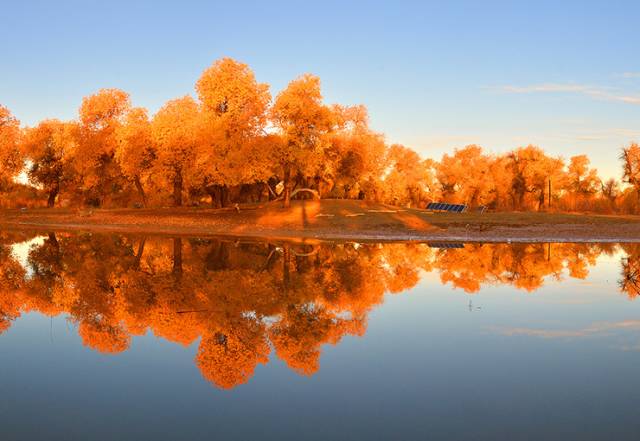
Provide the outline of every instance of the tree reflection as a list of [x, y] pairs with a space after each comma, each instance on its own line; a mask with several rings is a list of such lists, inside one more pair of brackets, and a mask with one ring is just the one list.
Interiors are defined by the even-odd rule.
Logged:
[[633, 299], [640, 296], [640, 244], [626, 244], [622, 246], [627, 256], [622, 258], [622, 264], [621, 277], [619, 284], [621, 291], [627, 294], [629, 298]]
[[[614, 245], [585, 244], [468, 244], [461, 248], [430, 248], [426, 243], [358, 244], [353, 243], [311, 244], [268, 243], [198, 239], [50, 233], [28, 251], [27, 265], [23, 266], [12, 250], [12, 244], [29, 239], [28, 235], [0, 235], [0, 334], [23, 312], [37, 311], [50, 316], [65, 314], [77, 329], [85, 345], [103, 353], [118, 353], [129, 349], [132, 337], [149, 333], [183, 346], [197, 344], [196, 365], [207, 380], [221, 388], [231, 388], [249, 381], [258, 366], [269, 362], [271, 350], [293, 370], [303, 375], [311, 375], [319, 370], [323, 345], [339, 343], [346, 336], [362, 336], [366, 331], [368, 314], [384, 301], [385, 293], [400, 293], [415, 286], [426, 272], [437, 271], [442, 282], [471, 294], [486, 286], [506, 284], [531, 293], [551, 278], [558, 280], [565, 276], [584, 279], [601, 253], [611, 254], [620, 248]], [[620, 288], [632, 298], [639, 294], [640, 246], [625, 246]]]

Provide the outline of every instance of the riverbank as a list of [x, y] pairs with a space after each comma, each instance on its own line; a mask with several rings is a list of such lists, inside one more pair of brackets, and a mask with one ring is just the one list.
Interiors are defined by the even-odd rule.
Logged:
[[586, 215], [551, 213], [433, 213], [421, 210], [407, 209], [362, 201], [342, 200], [324, 200], [320, 201], [294, 201], [290, 209], [283, 209], [279, 202], [245, 205], [235, 208], [216, 209], [196, 208], [130, 209], [50, 209], [0, 210], [0, 229], [24, 229], [54, 231], [83, 231], [202, 236], [252, 237], [256, 238], [378, 241], [403, 241], [526, 242], [640, 242], [640, 216]]

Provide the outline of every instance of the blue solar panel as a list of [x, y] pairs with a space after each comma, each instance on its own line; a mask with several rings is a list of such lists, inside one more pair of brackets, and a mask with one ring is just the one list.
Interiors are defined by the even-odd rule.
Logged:
[[442, 248], [447, 249], [464, 248], [464, 244], [463, 243], [443, 242], [437, 242], [433, 243], [428, 243], [427, 245], [431, 248]]
[[425, 209], [436, 211], [445, 211], [455, 213], [460, 213], [464, 212], [467, 208], [467, 206], [463, 204], [453, 204], [437, 202], [429, 202]]

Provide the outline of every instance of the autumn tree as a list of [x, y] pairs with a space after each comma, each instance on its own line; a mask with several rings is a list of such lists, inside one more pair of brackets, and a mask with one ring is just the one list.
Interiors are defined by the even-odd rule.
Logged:
[[631, 143], [629, 146], [622, 149], [620, 157], [623, 163], [623, 182], [630, 184], [635, 191], [639, 202], [640, 202], [640, 146], [636, 143]]
[[175, 206], [181, 206], [183, 201], [183, 195], [185, 178], [189, 178], [193, 170], [198, 143], [200, 136], [200, 110], [198, 105], [189, 95], [168, 102], [155, 115], [152, 122], [152, 138], [157, 149], [157, 157], [156, 166], [162, 174], [167, 176], [173, 188], [173, 202]]
[[5, 106], [0, 105], [0, 179], [4, 185], [9, 182], [21, 169], [23, 165], [23, 161], [18, 148], [18, 143], [20, 135], [20, 123]]
[[43, 187], [47, 192], [47, 207], [53, 207], [65, 179], [69, 173], [69, 161], [73, 154], [76, 146], [76, 135], [75, 124], [62, 122], [58, 120], [47, 120], [40, 122], [36, 127], [26, 129], [21, 144], [21, 148], [25, 157], [29, 159], [28, 176], [30, 181]]
[[11, 326], [12, 321], [16, 319], [20, 316], [23, 306], [23, 301], [18, 294], [23, 287], [25, 276], [26, 275], [24, 269], [11, 252], [11, 248], [3, 244], [0, 244], [0, 335]]
[[618, 281], [619, 288], [623, 293], [627, 294], [630, 299], [634, 299], [640, 296], [640, 247], [636, 244], [624, 244], [622, 247], [625, 252], [626, 256], [621, 259], [621, 277]]
[[234, 324], [235, 328], [225, 330], [221, 329], [211, 335], [204, 336], [199, 345], [195, 362], [205, 378], [222, 388], [229, 389], [246, 382], [251, 378], [258, 363], [267, 363], [270, 349], [266, 336], [266, 329], [264, 325], [250, 319], [246, 319]]
[[79, 112], [80, 116], [78, 147], [74, 156], [74, 160], [80, 180], [79, 182], [80, 188], [85, 194], [88, 201], [99, 205], [103, 204], [107, 196], [112, 196], [122, 189], [119, 182], [122, 175], [115, 158], [117, 143], [116, 131], [121, 124], [124, 116], [130, 107], [129, 95], [124, 91], [117, 89], [103, 89], [95, 94], [84, 98]]
[[603, 196], [613, 205], [620, 193], [619, 183], [613, 178], [611, 178], [606, 181], [601, 183], [601, 188], [600, 190]]
[[204, 71], [196, 84], [196, 90], [203, 109], [203, 140], [198, 158], [198, 166], [205, 186], [212, 198], [219, 197], [221, 206], [225, 203], [227, 187], [247, 183], [253, 184], [268, 179], [272, 173], [271, 166], [258, 140], [264, 133], [267, 120], [267, 109], [271, 99], [268, 85], [257, 81], [249, 66], [229, 58], [223, 58]]
[[341, 189], [337, 194], [341, 197], [364, 197], [368, 192], [370, 198], [375, 196], [376, 185], [382, 176], [386, 146], [382, 135], [374, 132], [370, 129], [368, 112], [365, 106], [346, 106], [334, 105], [331, 109], [334, 116], [335, 127], [330, 136], [328, 145], [324, 152], [327, 160], [323, 162], [324, 167], [323, 176], [330, 178], [333, 185]]
[[289, 207], [293, 180], [298, 174], [305, 175], [313, 175], [322, 159], [323, 152], [327, 141], [325, 136], [331, 126], [332, 113], [322, 102], [319, 78], [309, 74], [305, 74], [289, 83], [286, 89], [277, 95], [271, 114], [274, 124], [279, 130], [283, 141], [278, 145], [273, 153], [273, 158], [282, 170], [284, 186], [284, 208]]
[[597, 174], [597, 170], [589, 167], [590, 161], [586, 155], [578, 155], [570, 158], [570, 162], [568, 166], [567, 177], [567, 182], [566, 186], [568, 190], [578, 195], [587, 196], [595, 194], [598, 189], [599, 179]]
[[437, 177], [442, 189], [442, 196], [448, 201], [473, 205], [488, 205], [492, 200], [493, 184], [490, 174], [491, 157], [482, 153], [482, 148], [476, 145], [469, 145], [462, 149], [455, 149], [452, 157], [445, 153], [437, 167]]
[[512, 187], [514, 183], [514, 170], [511, 163], [511, 159], [506, 155], [498, 155], [489, 163], [489, 173], [488, 178], [491, 182], [492, 189], [493, 193], [491, 207], [497, 210], [505, 210], [509, 208], [514, 208], [514, 202], [512, 198]]
[[115, 158], [125, 176], [134, 183], [144, 206], [147, 207], [147, 198], [143, 183], [149, 175], [157, 154], [155, 147], [153, 143], [151, 126], [146, 109], [137, 107], [129, 110], [124, 118], [123, 123], [118, 126], [116, 130], [117, 145], [115, 153]]
[[[543, 208], [547, 194], [547, 189], [550, 180], [561, 187], [563, 180], [563, 161], [559, 158], [548, 157], [541, 148], [530, 145], [526, 147], [521, 147], [508, 154], [513, 174], [512, 189], [511, 193], [515, 208], [524, 208], [527, 203], [534, 206], [539, 209]], [[524, 197], [529, 195], [532, 197], [527, 201]]]
[[383, 180], [383, 186], [386, 194], [385, 201], [391, 204], [417, 206], [438, 194], [436, 189], [437, 183], [435, 175], [435, 162], [429, 159], [424, 160], [412, 149], [399, 145], [392, 145], [389, 149], [386, 156], [386, 175]]

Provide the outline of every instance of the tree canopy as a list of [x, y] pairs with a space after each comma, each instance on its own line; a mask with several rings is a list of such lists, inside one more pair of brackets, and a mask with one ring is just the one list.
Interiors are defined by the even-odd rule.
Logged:
[[[258, 81], [250, 66], [230, 58], [221, 58], [205, 69], [195, 84], [195, 94], [171, 100], [152, 115], [143, 107], [134, 107], [127, 92], [112, 88], [102, 89], [83, 98], [76, 118], [70, 121], [44, 120], [32, 127], [23, 127], [7, 108], [0, 105], [0, 205], [93, 206], [112, 207], [210, 204], [214, 207], [276, 199], [289, 206], [292, 194], [307, 198], [310, 192], [322, 198], [355, 198], [422, 209], [429, 202], [438, 201], [488, 207], [495, 210], [554, 210], [640, 213], [640, 148], [635, 142], [621, 149], [622, 172], [620, 181], [602, 179], [585, 154], [566, 159], [549, 155], [540, 147], [532, 145], [517, 146], [508, 152], [494, 153], [478, 145], [461, 146], [439, 158], [425, 158], [409, 147], [387, 142], [383, 134], [371, 128], [366, 106], [324, 102], [320, 78], [306, 73], [293, 80], [272, 99], [269, 85]], [[27, 184], [16, 179], [19, 174], [28, 178]]]

